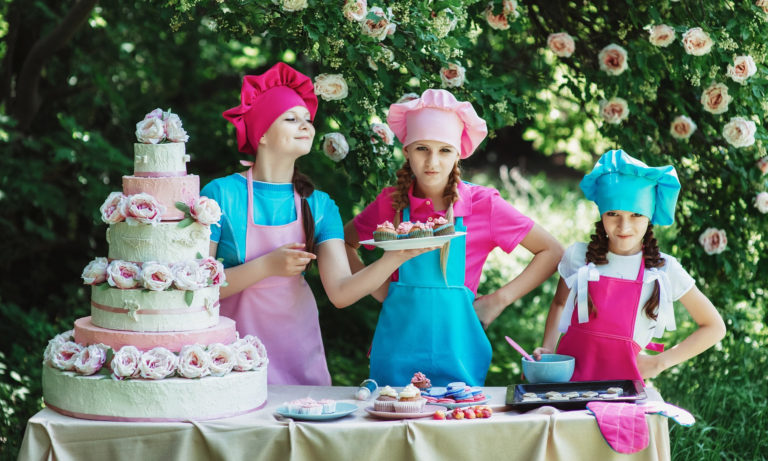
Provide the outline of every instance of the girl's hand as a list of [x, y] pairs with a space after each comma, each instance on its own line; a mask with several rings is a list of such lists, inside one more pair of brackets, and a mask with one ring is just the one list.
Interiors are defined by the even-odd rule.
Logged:
[[483, 295], [476, 298], [473, 305], [476, 313], [482, 325], [483, 329], [487, 329], [490, 325], [500, 314], [504, 310], [499, 308], [495, 294]]
[[316, 259], [316, 255], [301, 250], [306, 247], [304, 243], [289, 243], [278, 248], [263, 256], [265, 264], [267, 265], [271, 274], [279, 276], [294, 276], [302, 273], [311, 260]]
[[658, 355], [653, 355], [639, 354], [637, 357], [637, 366], [641, 376], [644, 379], [649, 379], [655, 377], [664, 370]]
[[396, 263], [398, 267], [403, 263], [412, 258], [420, 255], [441, 248], [439, 247], [429, 247], [427, 248], [423, 248], [402, 250], [390, 251], [386, 251], [382, 257], [382, 259], [392, 259]]
[[541, 360], [542, 353], [543, 354], [550, 354], [554, 353], [554, 351], [548, 348], [544, 347], [538, 347], [533, 351], [532, 355], [536, 361]]

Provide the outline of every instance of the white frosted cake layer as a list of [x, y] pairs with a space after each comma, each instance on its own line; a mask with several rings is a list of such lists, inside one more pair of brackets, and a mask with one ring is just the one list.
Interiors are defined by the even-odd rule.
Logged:
[[209, 256], [210, 248], [210, 228], [195, 222], [181, 229], [176, 222], [165, 222], [154, 225], [131, 225], [126, 222], [111, 224], [107, 231], [106, 236], [109, 247], [108, 258], [136, 262], [147, 262], [151, 261], [168, 263], [181, 262]]
[[216, 419], [247, 413], [263, 406], [267, 398], [267, 367], [245, 372], [233, 372], [220, 377], [209, 376], [199, 379], [171, 378], [159, 380], [145, 380], [137, 379], [118, 381], [104, 375], [84, 376], [44, 366], [42, 381], [45, 404], [66, 415], [87, 419], [118, 421], [182, 421]]
[[178, 176], [186, 175], [186, 164], [189, 160], [189, 156], [185, 152], [185, 143], [146, 144], [134, 143], [134, 175], [139, 176], [157, 177]]
[[219, 319], [219, 286], [208, 287], [191, 292], [193, 297], [189, 306], [185, 301], [186, 292], [181, 290], [151, 291], [140, 289], [129, 289], [103, 288], [99, 286], [93, 286], [91, 296], [91, 321], [95, 326], [115, 330], [165, 332], [197, 330], [215, 326]]
[[123, 176], [122, 182], [124, 195], [133, 195], [141, 193], [147, 193], [156, 199], [166, 210], [160, 218], [165, 221], [174, 220], [180, 220], [184, 218], [184, 213], [176, 207], [176, 202], [182, 202], [186, 204], [195, 203], [199, 197], [200, 184], [198, 175], [187, 175], [186, 176], [157, 178], [133, 176]]
[[158, 347], [163, 347], [173, 352], [179, 352], [184, 345], [202, 344], [207, 346], [214, 343], [231, 344], [238, 339], [234, 320], [220, 316], [219, 321], [216, 325], [205, 329], [173, 332], [145, 332], [114, 330], [99, 327], [93, 324], [90, 316], [77, 319], [74, 324], [74, 337], [76, 342], [83, 345], [97, 344], [102, 343], [116, 350], [131, 344], [143, 352]]

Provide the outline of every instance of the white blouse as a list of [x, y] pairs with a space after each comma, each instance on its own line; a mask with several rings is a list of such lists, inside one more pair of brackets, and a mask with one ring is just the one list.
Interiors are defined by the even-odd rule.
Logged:
[[[691, 289], [696, 283], [675, 258], [664, 253], [659, 253], [666, 262], [662, 268], [645, 269], [643, 276], [644, 285], [642, 289], [635, 320], [634, 339], [643, 349], [650, 341], [652, 337], [660, 338], [665, 330], [676, 330], [672, 302], [676, 301]], [[579, 241], [568, 248], [558, 266], [558, 271], [566, 282], [571, 291], [559, 324], [559, 330], [564, 334], [570, 324], [574, 308], [574, 301], [583, 296], [586, 300], [586, 293], [579, 293], [579, 286], [586, 286], [587, 281], [596, 281], [601, 276], [605, 276], [629, 280], [636, 280], [642, 258], [642, 253], [625, 256], [607, 252], [608, 263], [604, 265], [586, 265], [587, 244]], [[656, 279], [660, 282], [660, 302], [657, 320], [652, 320], [644, 314], [642, 308], [651, 296]], [[583, 323], [586, 319], [586, 308], [579, 314], [579, 321]]]

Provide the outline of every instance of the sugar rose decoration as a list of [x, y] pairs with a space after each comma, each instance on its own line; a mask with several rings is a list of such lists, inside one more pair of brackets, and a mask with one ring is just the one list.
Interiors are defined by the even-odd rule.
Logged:
[[608, 124], [619, 124], [623, 121], [628, 118], [629, 112], [627, 101], [624, 99], [619, 97], [615, 97], [608, 100], [604, 99], [600, 101], [599, 106], [600, 115]]
[[112, 371], [112, 378], [116, 380], [122, 380], [128, 378], [135, 378], [139, 376], [139, 362], [142, 355], [141, 351], [134, 346], [131, 345], [127, 345], [116, 351], [110, 364], [110, 367]]
[[101, 206], [100, 209], [102, 221], [108, 224], [112, 224], [126, 220], [125, 217], [120, 211], [121, 203], [126, 197], [120, 192], [112, 192]]
[[334, 133], [329, 133], [324, 136], [322, 147], [324, 154], [334, 162], [339, 162], [345, 158], [349, 151], [349, 146], [347, 141], [343, 134], [338, 132], [332, 132]]
[[363, 20], [367, 14], [367, 0], [346, 0], [342, 10], [343, 14], [347, 20], [355, 22], [359, 22]]
[[223, 284], [226, 279], [223, 264], [212, 256], [199, 260], [198, 265], [203, 274], [203, 278], [206, 286], [218, 286]]
[[191, 217], [196, 221], [202, 225], [218, 225], [220, 219], [222, 214], [220, 207], [216, 201], [204, 196], [200, 196], [189, 208]]
[[764, 214], [768, 213], [768, 192], [761, 192], [756, 195], [754, 201], [754, 205], [760, 212]]
[[156, 144], [164, 142], [187, 142], [189, 137], [183, 128], [182, 123], [178, 115], [173, 113], [169, 110], [167, 111], [158, 108], [145, 115], [144, 119], [136, 124], [136, 135], [137, 139], [140, 143], [151, 144]]
[[685, 140], [691, 137], [691, 135], [697, 130], [697, 126], [693, 120], [686, 116], [682, 115], [676, 117], [672, 122], [670, 128], [670, 133], [675, 139]]
[[742, 117], [732, 117], [730, 121], [723, 127], [723, 136], [728, 143], [735, 147], [747, 147], [753, 145], [755, 141], [756, 125], [754, 121], [748, 120]]
[[179, 354], [179, 360], [177, 370], [178, 374], [185, 378], [200, 378], [210, 374], [211, 357], [202, 345], [197, 344], [193, 345], [187, 345], [183, 346]]
[[655, 46], [660, 47], [666, 47], [673, 43], [676, 36], [675, 32], [673, 28], [664, 24], [656, 25], [650, 28], [649, 33], [649, 42]]
[[395, 135], [394, 134], [387, 124], [383, 123], [371, 123], [371, 129], [375, 135], [371, 137], [371, 144], [377, 144], [380, 142], [390, 146], [394, 144]]
[[139, 375], [141, 378], [154, 380], [163, 379], [175, 372], [178, 364], [178, 357], [170, 351], [162, 347], [157, 347], [143, 353], [140, 358], [138, 365]]
[[[380, 41], [384, 40], [389, 35], [395, 34], [396, 26], [392, 21], [393, 20], [392, 9], [388, 8], [386, 12], [381, 7], [371, 7], [368, 12], [368, 14], [364, 20], [360, 22], [362, 34], [378, 39]], [[370, 15], [374, 15], [377, 19], [370, 19]]]
[[107, 281], [109, 286], [121, 289], [131, 289], [135, 288], [139, 285], [141, 270], [136, 263], [119, 260], [113, 260], [107, 267]]
[[565, 32], [556, 33], [550, 34], [547, 39], [547, 46], [553, 53], [559, 57], [569, 57], [575, 52], [575, 43], [572, 37]]
[[144, 193], [129, 196], [122, 200], [119, 205], [119, 211], [125, 218], [128, 225], [148, 224], [153, 225], [160, 223], [162, 214], [165, 212], [165, 207], [157, 202], [155, 198], [148, 194]]
[[728, 110], [728, 106], [732, 99], [728, 92], [728, 87], [722, 83], [714, 83], [704, 90], [701, 97], [701, 103], [703, 106], [704, 110], [713, 114], [720, 114], [725, 112]]
[[627, 63], [628, 59], [626, 50], [622, 47], [616, 44], [610, 44], [601, 50], [598, 56], [598, 58], [600, 69], [610, 75], [615, 76], [622, 74], [628, 67]]
[[699, 242], [704, 249], [706, 253], [710, 255], [723, 253], [727, 246], [727, 239], [725, 231], [715, 228], [708, 228], [699, 236]]
[[710, 36], [699, 27], [689, 29], [685, 32], [682, 38], [683, 46], [686, 52], [691, 55], [698, 56], [702, 56], [707, 54], [710, 52], [713, 45], [713, 41]]
[[85, 285], [97, 285], [107, 281], [107, 268], [109, 263], [107, 257], [98, 257], [93, 260], [85, 267], [81, 276]]
[[465, 78], [465, 68], [456, 63], [449, 63], [447, 67], [440, 68], [440, 76], [443, 88], [453, 88], [460, 87], [464, 84]]
[[177, 289], [193, 291], [206, 286], [206, 274], [194, 260], [174, 263], [171, 267], [171, 272], [173, 276], [173, 284]]
[[154, 262], [147, 262], [142, 265], [141, 277], [140, 277], [142, 286], [147, 289], [153, 291], [163, 291], [170, 287], [173, 282], [173, 277], [170, 268], [165, 264]]
[[735, 56], [733, 65], [729, 64], [727, 68], [727, 76], [731, 78], [734, 81], [743, 85], [746, 84], [747, 79], [755, 74], [757, 70], [756, 64], [751, 56], [747, 55], [740, 56]]
[[232, 371], [236, 363], [235, 353], [232, 347], [219, 343], [208, 345], [207, 351], [211, 357], [210, 370], [212, 376], [222, 376]]
[[74, 361], [74, 367], [77, 372], [82, 375], [93, 375], [101, 369], [106, 360], [106, 351], [107, 347], [102, 344], [94, 344], [83, 348]]
[[325, 101], [340, 100], [346, 98], [348, 95], [348, 85], [342, 74], [324, 74], [317, 75], [314, 82], [315, 90], [315, 94], [319, 96]]

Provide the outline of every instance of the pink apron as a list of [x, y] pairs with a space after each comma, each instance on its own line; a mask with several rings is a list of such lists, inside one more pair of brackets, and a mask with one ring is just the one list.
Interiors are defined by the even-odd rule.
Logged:
[[[257, 336], [266, 346], [269, 360], [268, 371], [268, 384], [318, 385], [327, 386], [331, 384], [331, 379], [327, 368], [319, 324], [317, 305], [309, 286], [301, 275], [293, 276], [272, 276], [255, 283], [239, 293], [221, 300], [220, 311], [222, 315], [234, 319], [241, 337], [249, 334]], [[299, 195], [294, 192], [297, 220], [284, 225], [268, 226], [254, 224], [252, 173], [250, 168], [247, 172], [248, 206], [245, 262], [268, 253], [285, 244], [305, 241]]]
[[570, 326], [558, 344], [557, 353], [575, 356], [575, 370], [571, 380], [576, 381], [611, 380], [625, 379], [642, 380], [637, 365], [637, 356], [642, 348], [634, 341], [633, 337], [638, 305], [643, 285], [644, 262], [642, 258], [638, 275], [634, 281], [600, 275], [598, 281], [589, 281], [588, 290], [598, 314], [590, 314], [587, 322], [579, 324], [578, 311], [586, 306], [578, 306], [573, 311]]

